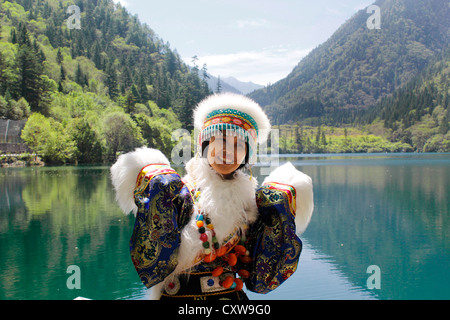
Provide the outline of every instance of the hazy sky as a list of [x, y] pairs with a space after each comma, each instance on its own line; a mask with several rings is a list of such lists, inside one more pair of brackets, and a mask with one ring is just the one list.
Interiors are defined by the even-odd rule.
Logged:
[[122, 3], [132, 15], [137, 14], [141, 22], [147, 23], [159, 37], [170, 44], [172, 49], [176, 49], [185, 62], [192, 66], [191, 58], [196, 54], [200, 60], [196, 63], [201, 67], [205, 62], [211, 75], [223, 77], [233, 76], [242, 81], [250, 81], [264, 85], [275, 82], [287, 76], [303, 57], [314, 48], [328, 39], [340, 25], [353, 16], [358, 10], [366, 8], [376, 0], [212, 0], [113, 0]]

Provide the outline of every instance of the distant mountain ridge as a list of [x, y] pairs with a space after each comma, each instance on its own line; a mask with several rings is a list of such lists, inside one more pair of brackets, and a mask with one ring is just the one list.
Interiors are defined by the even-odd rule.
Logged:
[[[237, 79], [233, 77], [226, 77], [224, 78], [220, 77], [221, 92], [227, 92], [246, 95], [256, 90], [263, 88], [264, 86], [250, 82], [244, 82]], [[212, 75], [208, 73], [209, 79], [205, 79], [211, 91], [216, 92], [217, 90], [217, 86], [219, 78]]]
[[238, 90], [243, 94], [248, 94], [256, 90], [260, 89], [264, 87], [263, 85], [256, 84], [252, 82], [243, 82], [233, 77], [227, 77], [222, 80], [232, 86]]
[[447, 1], [441, 0], [380, 0], [375, 2], [381, 13], [381, 29], [368, 29], [367, 22], [371, 15], [365, 9], [358, 12], [335, 32], [331, 38], [315, 49], [297, 65], [287, 77], [270, 86], [254, 92], [248, 95], [262, 105], [274, 123], [280, 124], [308, 119], [317, 123], [321, 121], [329, 124], [338, 125], [351, 121], [356, 113], [365, 110], [404, 85], [426, 67], [429, 62], [444, 51], [449, 46], [450, 32], [450, 8]]

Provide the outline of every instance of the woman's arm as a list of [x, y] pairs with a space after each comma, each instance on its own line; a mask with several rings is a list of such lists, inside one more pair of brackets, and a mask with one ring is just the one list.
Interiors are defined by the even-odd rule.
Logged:
[[259, 214], [258, 220], [251, 226], [249, 237], [250, 251], [253, 258], [250, 276], [245, 283], [249, 290], [259, 293], [267, 293], [277, 288], [296, 271], [298, 262], [302, 248], [302, 243], [297, 234], [305, 230], [311, 218], [313, 207], [312, 182], [310, 178], [297, 170], [290, 164], [286, 164], [273, 172], [265, 181], [263, 185], [256, 193], [256, 198]]
[[123, 211], [127, 214], [131, 212], [137, 215], [130, 243], [131, 259], [143, 283], [148, 287], [152, 287], [160, 282], [175, 269], [177, 262], [177, 254], [180, 242], [180, 234], [183, 227], [187, 222], [192, 211], [192, 200], [189, 190], [183, 183], [179, 175], [171, 168], [167, 159], [160, 151], [146, 148], [141, 148], [133, 152], [120, 156], [116, 163], [111, 167], [111, 176], [113, 185], [116, 191], [116, 198]]

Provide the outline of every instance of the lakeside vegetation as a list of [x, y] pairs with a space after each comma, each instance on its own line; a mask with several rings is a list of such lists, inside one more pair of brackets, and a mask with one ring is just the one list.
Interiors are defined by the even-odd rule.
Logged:
[[[126, 11], [121, 5], [109, 0], [47, 1], [28, 0], [8, 1], [0, 0], [0, 118], [15, 120], [28, 119], [21, 136], [33, 153], [38, 153], [46, 164], [107, 163], [114, 161], [120, 152], [126, 152], [143, 145], [170, 152], [174, 144], [171, 139], [172, 132], [182, 127], [190, 129], [191, 125], [192, 110], [198, 102], [211, 93], [205, 81], [199, 75], [199, 67], [190, 68], [183, 62], [177, 52], [173, 50], [148, 27]], [[66, 9], [74, 3], [81, 9], [81, 29], [68, 29]]]
[[414, 150], [412, 146], [406, 143], [398, 142], [392, 142], [384, 136], [374, 133], [381, 127], [378, 125], [374, 125], [369, 128], [341, 128], [325, 126], [314, 127], [310, 126], [287, 125], [275, 126], [280, 132], [279, 150], [281, 154], [310, 153], [376, 153], [413, 152]]

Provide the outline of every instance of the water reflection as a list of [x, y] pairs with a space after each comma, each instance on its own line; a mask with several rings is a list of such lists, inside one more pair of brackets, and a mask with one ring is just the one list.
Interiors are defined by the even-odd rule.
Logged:
[[365, 288], [356, 286], [347, 275], [342, 272], [332, 257], [327, 256], [312, 247], [308, 240], [303, 237], [303, 250], [301, 255], [300, 262], [297, 272], [293, 274], [291, 278], [275, 291], [265, 295], [261, 295], [249, 292], [247, 294], [251, 300], [348, 300], [369, 300], [376, 299], [376, 295]]
[[[309, 227], [303, 236], [304, 247], [298, 271], [279, 289], [265, 296], [248, 294], [253, 299], [450, 299], [450, 279], [447, 275], [450, 263], [450, 241], [445, 232], [449, 230], [450, 155], [441, 155], [347, 156], [302, 156], [289, 159], [300, 169], [313, 178], [315, 191], [315, 212]], [[97, 299], [144, 299], [147, 291], [140, 282], [129, 258], [128, 245], [135, 217], [124, 216], [116, 205], [107, 167], [61, 167], [30, 169], [0, 169], [0, 299], [71, 299], [81, 296]], [[68, 290], [66, 286], [67, 275], [66, 270], [69, 265], [78, 265], [81, 270], [81, 290]], [[366, 271], [369, 265], [378, 265], [381, 270], [381, 290], [369, 290], [365, 284], [369, 275]], [[258, 166], [252, 172], [262, 182], [262, 167]], [[184, 168], [175, 168], [183, 175]]]
[[450, 261], [450, 243], [446, 233], [450, 228], [449, 200], [448, 195], [450, 188], [450, 156], [446, 155], [430, 155], [368, 159], [362, 164], [360, 159], [347, 159], [345, 164], [337, 164], [331, 161], [329, 166], [304, 165], [300, 168], [315, 180], [315, 199], [316, 209], [310, 226], [304, 236], [314, 248], [330, 257], [336, 264], [341, 272], [357, 287], [366, 288], [367, 275], [366, 271], [368, 266], [377, 265], [381, 268], [382, 278], [382, 289], [370, 291], [381, 299], [450, 299], [450, 280], [448, 276]]
[[[123, 215], [115, 204], [109, 181], [108, 168], [64, 168], [14, 169], [2, 170], [0, 177], [0, 252], [1, 256], [0, 267], [0, 299], [72, 299], [80, 295], [101, 299], [113, 299], [121, 297], [126, 291], [131, 289], [136, 281], [135, 272], [129, 258], [127, 246], [134, 218]], [[66, 270], [69, 265], [77, 265], [81, 268], [82, 290], [68, 290], [66, 286], [67, 275]]]

